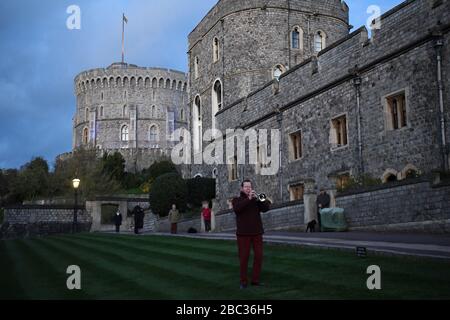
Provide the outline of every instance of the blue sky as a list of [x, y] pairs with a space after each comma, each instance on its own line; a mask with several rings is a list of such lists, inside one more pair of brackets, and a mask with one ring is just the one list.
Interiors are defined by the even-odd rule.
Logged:
[[[166, 67], [187, 72], [187, 36], [217, 0], [84, 0], [27, 0], [0, 0], [0, 129], [0, 168], [12, 168], [20, 166], [37, 156], [43, 156], [52, 165], [56, 156], [61, 153], [71, 151], [72, 135], [72, 117], [75, 110], [75, 97], [73, 91], [73, 79], [80, 72], [88, 69], [107, 66], [121, 60], [121, 16], [124, 11], [129, 21], [126, 30], [126, 62], [143, 66]], [[383, 13], [403, 1], [401, 0], [347, 0], [350, 10], [350, 23], [356, 28], [364, 25], [371, 14], [366, 12], [369, 5], [378, 5]], [[81, 10], [81, 30], [70, 30], [65, 26], [69, 14], [65, 12], [70, 5], [78, 5]]]

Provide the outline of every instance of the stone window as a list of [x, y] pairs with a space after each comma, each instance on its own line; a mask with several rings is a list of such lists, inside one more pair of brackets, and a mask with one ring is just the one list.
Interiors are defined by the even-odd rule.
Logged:
[[217, 37], [216, 36], [213, 40], [213, 61], [214, 63], [218, 61], [219, 61], [220, 56], [220, 52], [219, 41]]
[[317, 53], [323, 50], [326, 46], [326, 36], [324, 32], [322, 31], [317, 31], [314, 36], [314, 49], [316, 53]]
[[157, 80], [158, 79], [154, 78], [152, 80], [152, 88], [157, 88]]
[[338, 175], [336, 181], [336, 186], [337, 190], [342, 190], [347, 186], [350, 181], [350, 174], [348, 173], [342, 173]]
[[216, 129], [216, 113], [222, 109], [222, 85], [220, 80], [216, 80], [214, 83], [212, 93], [212, 130]]
[[289, 159], [292, 161], [298, 160], [302, 158], [303, 154], [302, 145], [302, 134], [301, 130], [296, 132], [289, 135], [290, 144], [289, 142]]
[[127, 91], [125, 91], [124, 94], [124, 99], [128, 98], [127, 97]]
[[297, 184], [289, 186], [290, 197], [290, 201], [303, 200], [304, 190], [304, 184]]
[[229, 159], [228, 170], [229, 181], [234, 181], [238, 179], [238, 171], [237, 156], [233, 156], [235, 157]]
[[124, 105], [123, 108], [122, 113], [123, 117], [126, 117], [128, 113], [128, 109], [126, 105]]
[[178, 81], [174, 80], [172, 82], [172, 88], [173, 90], [177, 90], [177, 82]]
[[170, 89], [170, 79], [167, 79], [166, 82], [166, 86], [165, 87], [166, 89]]
[[407, 126], [407, 108], [406, 104], [405, 91], [400, 92], [386, 97], [386, 122], [388, 130], [395, 130], [400, 129]]
[[102, 91], [101, 95], [101, 99], [103, 102], [104, 98], [104, 93]]
[[169, 140], [173, 140], [173, 136], [175, 129], [175, 114], [173, 111], [169, 111], [169, 109], [166, 114], [166, 121], [167, 135], [167, 139]]
[[201, 101], [200, 96], [197, 95], [194, 100], [193, 110], [192, 114], [193, 126], [194, 133], [193, 131], [194, 151], [199, 153], [202, 149], [202, 116]]
[[345, 146], [348, 144], [347, 125], [347, 119], [346, 115], [342, 115], [331, 120], [330, 140], [332, 148], [337, 148]]
[[159, 86], [157, 87], [162, 88], [164, 87], [164, 79], [162, 78], [160, 78], [159, 82]]
[[100, 117], [103, 117], [104, 115], [104, 108], [102, 105], [100, 108]]
[[212, 171], [212, 177], [213, 179], [217, 179], [218, 175], [218, 171], [217, 168], [214, 168]]
[[156, 117], [156, 108], [157, 107], [153, 106], [151, 108], [151, 117], [154, 118]]
[[262, 144], [257, 146], [257, 159], [255, 170], [256, 174], [260, 174], [262, 168], [266, 168], [270, 167], [271, 163], [272, 162], [268, 160], [267, 156], [267, 146]]
[[121, 141], [129, 141], [129, 129], [127, 125], [123, 125], [125, 126], [122, 126], [121, 131]]
[[180, 112], [180, 117], [181, 121], [184, 121], [185, 119], [184, 109], [181, 109]]
[[195, 57], [194, 60], [194, 76], [196, 80], [199, 76], [199, 57]]
[[159, 134], [158, 129], [156, 125], [154, 125], [150, 127], [149, 138], [150, 142], [158, 142], [159, 140]]
[[83, 144], [87, 145], [89, 140], [89, 132], [88, 128], [84, 128], [83, 130], [82, 141]]
[[303, 31], [299, 26], [295, 26], [292, 31], [291, 34], [291, 48], [294, 49], [299, 50], [303, 49]]

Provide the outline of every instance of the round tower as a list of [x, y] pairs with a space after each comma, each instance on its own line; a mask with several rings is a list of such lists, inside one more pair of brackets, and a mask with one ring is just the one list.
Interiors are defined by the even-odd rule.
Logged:
[[317, 54], [331, 44], [348, 35], [349, 29], [349, 9], [345, 2], [338, 0], [257, 0], [244, 1], [239, 0], [220, 0], [208, 13], [189, 35], [190, 101], [193, 118], [193, 136], [198, 135], [194, 130], [216, 128], [215, 114], [235, 101], [247, 95], [296, 65]]
[[169, 155], [174, 142], [170, 141], [172, 132], [179, 128], [188, 128], [189, 111], [185, 106], [187, 102], [187, 78], [185, 73], [172, 70], [156, 68], [145, 68], [130, 64], [122, 63], [115, 63], [107, 68], [94, 69], [80, 73], [75, 79], [75, 89], [77, 104], [73, 127], [73, 149], [83, 146], [96, 148], [105, 151], [120, 151], [126, 159], [126, 166], [128, 170], [140, 170], [149, 166], [155, 160], [164, 155]]

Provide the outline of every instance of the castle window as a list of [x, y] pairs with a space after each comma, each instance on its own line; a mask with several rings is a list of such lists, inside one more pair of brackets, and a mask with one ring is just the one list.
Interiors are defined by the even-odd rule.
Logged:
[[294, 27], [291, 33], [291, 47], [292, 49], [296, 49], [298, 50], [303, 49], [303, 31], [300, 27], [296, 26], [297, 27]]
[[157, 88], [157, 80], [158, 79], [154, 78], [152, 80], [152, 88]]
[[89, 132], [88, 128], [84, 128], [83, 131], [82, 140], [83, 144], [87, 145], [88, 143], [89, 136]]
[[181, 109], [180, 112], [180, 117], [181, 121], [184, 121], [185, 120], [184, 109]]
[[234, 181], [238, 179], [238, 169], [237, 160], [237, 156], [233, 156], [235, 157], [229, 159], [228, 169], [229, 181]]
[[128, 98], [127, 97], [127, 91], [125, 91], [124, 94], [124, 99]]
[[104, 108], [102, 105], [100, 108], [100, 117], [103, 117], [104, 113]]
[[170, 111], [167, 111], [167, 139], [169, 140], [173, 140], [173, 134], [175, 130], [175, 116], [174, 112]]
[[162, 78], [160, 78], [159, 83], [159, 88], [163, 88], [164, 86], [164, 79]]
[[400, 129], [407, 126], [407, 108], [406, 104], [405, 91], [389, 96], [386, 99], [386, 121], [388, 130], [395, 130]]
[[271, 161], [268, 160], [267, 156], [267, 146], [265, 145], [258, 145], [257, 148], [257, 155], [255, 171], [256, 174], [260, 174], [261, 173], [261, 169], [264, 168], [270, 167]]
[[129, 129], [127, 125], [123, 125], [125, 126], [122, 126], [121, 131], [121, 141], [129, 141]]
[[331, 120], [331, 125], [330, 140], [332, 147], [333, 148], [337, 148], [345, 146], [348, 144], [347, 127], [347, 122], [346, 117], [345, 115], [337, 117]]
[[170, 79], [167, 79], [166, 82], [166, 86], [165, 87], [166, 89], [170, 89]]
[[337, 176], [336, 185], [337, 190], [342, 190], [347, 186], [350, 181], [350, 174], [348, 173], [342, 173]]
[[289, 135], [290, 142], [289, 147], [289, 157], [291, 161], [294, 161], [302, 158], [302, 135], [301, 131], [299, 131]]
[[316, 54], [324, 49], [325, 49], [326, 43], [326, 36], [324, 32], [322, 31], [317, 31], [315, 35], [314, 36], [314, 47]]
[[145, 86], [146, 88], [150, 87], [150, 79], [151, 78], [147, 77], [145, 79]]
[[153, 106], [151, 108], [151, 117], [154, 118], [156, 117], [156, 108], [157, 107]]
[[104, 93], [102, 91], [101, 95], [101, 99], [103, 102], [104, 98]]
[[217, 37], [215, 37], [213, 41], [213, 62], [215, 62], [219, 61], [219, 41]]
[[194, 60], [194, 76], [196, 80], [199, 76], [199, 57], [195, 57]]
[[201, 103], [200, 96], [197, 95], [194, 100], [193, 110], [192, 115], [193, 131], [194, 151], [199, 153], [202, 149], [202, 116]]
[[290, 200], [291, 201], [303, 200], [304, 190], [304, 184], [297, 184], [295, 185], [289, 186]]
[[123, 111], [122, 109], [123, 113], [123, 117], [126, 117], [128, 113], [128, 109], [126, 105], [124, 106], [123, 107]]
[[150, 142], [158, 142], [159, 140], [158, 133], [158, 129], [156, 125], [152, 125], [150, 129], [150, 133], [149, 138]]
[[215, 179], [218, 177], [218, 172], [217, 168], [214, 168], [212, 171], [212, 178]]

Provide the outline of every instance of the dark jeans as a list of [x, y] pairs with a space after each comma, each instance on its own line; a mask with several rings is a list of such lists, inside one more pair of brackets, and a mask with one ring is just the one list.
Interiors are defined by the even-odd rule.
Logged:
[[120, 232], [120, 225], [116, 225], [116, 231], [117, 233]]
[[207, 232], [211, 230], [211, 220], [204, 220], [205, 227], [205, 231]]
[[259, 283], [260, 279], [260, 275], [262, 267], [263, 255], [263, 239], [262, 235], [250, 236], [239, 236], [238, 234], [237, 240], [240, 264], [240, 280], [241, 284], [247, 284], [248, 282], [247, 276], [248, 264], [250, 253], [251, 246], [253, 246], [254, 258], [253, 266], [252, 283]]

